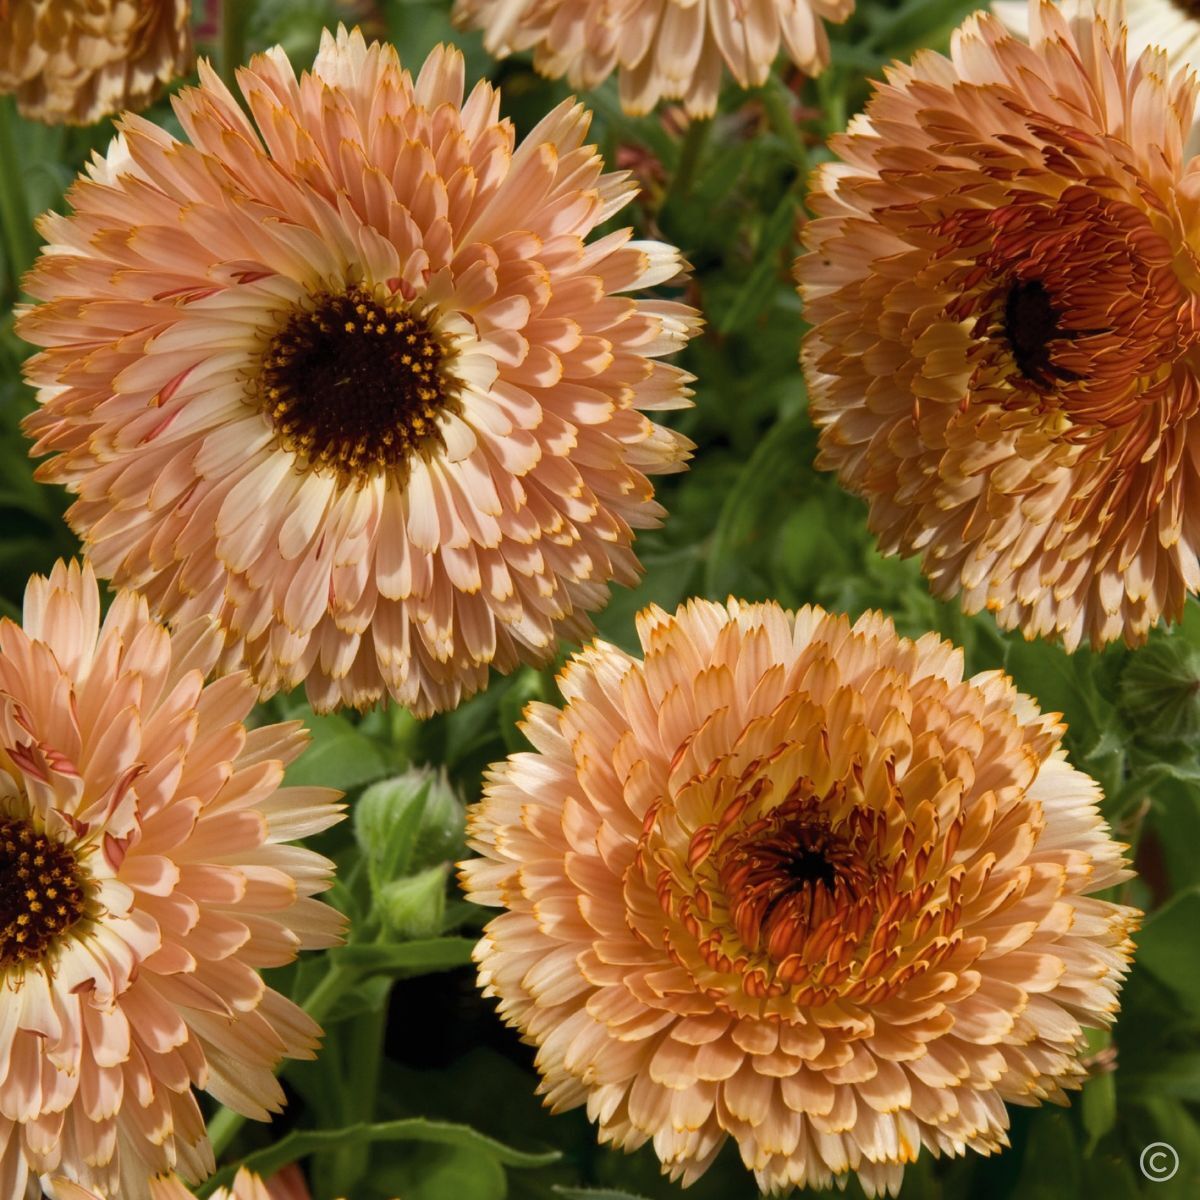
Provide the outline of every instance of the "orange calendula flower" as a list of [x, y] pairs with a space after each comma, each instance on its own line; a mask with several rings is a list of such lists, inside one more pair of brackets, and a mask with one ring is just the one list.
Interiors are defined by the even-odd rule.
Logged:
[[486, 48], [498, 57], [533, 48], [536, 70], [550, 77], [566, 76], [572, 87], [592, 90], [618, 69], [621, 104], [630, 113], [646, 113], [661, 100], [682, 100], [691, 116], [709, 116], [715, 109], [724, 67], [743, 89], [763, 84], [781, 50], [807, 75], [817, 76], [829, 62], [829, 46], [823, 22], [842, 23], [853, 10], [853, 0], [458, 0], [454, 16], [463, 27], [483, 29]]
[[94, 1193], [103, 1200], [147, 1200], [154, 1179], [176, 1170], [191, 1183], [206, 1177], [214, 1163], [194, 1089], [202, 1088], [238, 1112], [264, 1120], [284, 1102], [273, 1071], [284, 1057], [311, 1057], [320, 1030], [299, 1008], [263, 984], [259, 969], [290, 963], [300, 948], [328, 947], [340, 941], [341, 916], [313, 897], [330, 885], [331, 862], [288, 843], [339, 820], [338, 794], [322, 788], [280, 788], [285, 765], [298, 756], [307, 738], [298, 723], [245, 728], [257, 691], [244, 673], [205, 685], [220, 650], [220, 633], [207, 618], [183, 626], [173, 635], [149, 617], [144, 599], [122, 591], [101, 621], [97, 583], [90, 567], [58, 564], [48, 578], [33, 577], [26, 591], [23, 626], [0, 620], [0, 1195], [13, 1200], [40, 1199], [39, 1177], [58, 1200]]
[[960, 595], [967, 611], [989, 608], [1003, 626], [1076, 644], [1142, 640], [1159, 616], [1174, 620], [1200, 584], [1200, 506], [1190, 500], [1200, 486], [1197, 220], [1200, 216], [1200, 172], [1183, 155], [1198, 89], [1188, 71], [1171, 75], [1158, 51], [1129, 62], [1115, 4], [1067, 18], [1055, 6], [1033, 0], [1028, 44], [1008, 33], [994, 16], [976, 14], [954, 34], [949, 60], [930, 52], [890, 71], [863, 113], [832, 145], [843, 161], [824, 164], [814, 175], [806, 253], [796, 265], [811, 331], [802, 353], [814, 420], [822, 427], [820, 462], [870, 503], [870, 524], [886, 553], [918, 554], [937, 595]]
[[89, 124], [124, 108], [141, 109], [153, 101], [167, 83], [191, 70], [190, 0], [0, 0], [0, 93], [14, 93], [23, 116], [51, 123]]
[[695, 1181], [731, 1136], [763, 1190], [842, 1184], [855, 1172], [869, 1195], [894, 1191], [923, 1145], [936, 1155], [995, 1151], [1006, 1143], [1006, 1104], [1059, 1100], [1085, 1076], [1078, 1054], [1085, 1029], [1111, 1023], [1138, 913], [1092, 896], [1129, 875], [1098, 811], [1099, 788], [1066, 761], [1058, 718], [1044, 714], [999, 671], [964, 679], [962, 653], [932, 634], [910, 642], [878, 613], [860, 619], [735, 602], [693, 601], [673, 615], [651, 607], [638, 618], [644, 661], [597, 642], [573, 659], [560, 679], [565, 706], [530, 705], [523, 728], [535, 748], [493, 768], [468, 826], [479, 858], [461, 864], [463, 883], [474, 902], [508, 909], [490, 922], [476, 951], [481, 986], [534, 1045], [548, 1103], [558, 1110], [584, 1103], [603, 1140], [631, 1150], [649, 1141], [670, 1176]]
[[391, 49], [342, 30], [325, 36], [312, 73], [298, 80], [280, 48], [258, 57], [238, 77], [257, 129], [205, 63], [200, 85], [175, 99], [190, 145], [135, 117], [70, 194], [74, 215], [44, 218], [48, 246], [25, 285], [42, 303], [19, 318], [22, 336], [47, 349], [27, 364], [42, 407], [27, 420], [44, 479], [62, 482], [79, 497], [68, 514], [102, 574], [145, 593], [154, 610], [175, 622], [213, 612], [228, 635], [224, 667], [248, 666], [265, 695], [306, 681], [313, 706], [368, 705], [387, 693], [424, 716], [484, 687], [489, 669], [549, 660], [560, 636], [581, 639], [614, 580], [630, 585], [638, 576], [632, 533], [661, 519], [647, 474], [682, 470], [691, 444], [643, 413], [686, 406], [690, 375], [661, 361], [696, 331], [698, 315], [681, 303], [630, 296], [679, 274], [678, 251], [621, 231], [586, 240], [629, 201], [634, 189], [586, 143], [589, 115], [572, 101], [555, 108], [518, 147], [494, 88], [482, 82], [463, 100], [463, 56], [439, 47], [413, 82]]

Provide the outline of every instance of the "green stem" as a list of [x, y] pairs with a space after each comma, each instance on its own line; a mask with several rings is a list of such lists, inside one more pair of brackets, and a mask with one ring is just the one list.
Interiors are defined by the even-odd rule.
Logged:
[[14, 102], [11, 96], [0, 96], [0, 232], [3, 238], [3, 250], [7, 261], [11, 295], [14, 299], [19, 294], [21, 277], [33, 260], [35, 251], [33, 228], [23, 181], [26, 173], [17, 156], [14, 132], [17, 116]]
[[[386, 1001], [379, 1010], [362, 1015], [353, 1025], [349, 1038], [349, 1068], [346, 1077], [355, 1081], [349, 1099], [349, 1114], [352, 1120], [369, 1125], [374, 1121], [379, 1078], [383, 1055], [383, 1044], [387, 1020], [387, 1006]], [[335, 1153], [332, 1165], [332, 1194], [349, 1196], [366, 1175], [370, 1151], [367, 1142], [356, 1142], [344, 1146]]]
[[688, 195], [710, 134], [713, 124], [712, 118], [696, 118], [691, 121], [682, 142], [674, 176], [663, 198], [662, 206], [684, 199]]
[[[342, 966], [334, 958], [329, 969], [307, 998], [302, 1006], [307, 1015], [317, 1022], [322, 1022], [339, 1000], [361, 977], [360, 971], [353, 967]], [[219, 1160], [232, 1143], [247, 1118], [226, 1107], [222, 1107], [209, 1122], [207, 1132], [212, 1145], [215, 1158]], [[281, 1078], [285, 1075], [289, 1064], [284, 1064], [279, 1072]]]
[[245, 56], [245, 35], [250, 6], [245, 0], [220, 0], [220, 43], [219, 70], [222, 79], [233, 93], [237, 95], [236, 72], [243, 64]]
[[802, 132], [796, 123], [792, 111], [792, 93], [778, 76], [772, 75], [760, 90], [759, 95], [775, 133], [784, 142], [802, 177], [807, 174], [808, 160], [807, 146]]
[[843, 131], [847, 125], [845, 84], [840, 72], [832, 67], [815, 80], [822, 114], [822, 123], [825, 139]]

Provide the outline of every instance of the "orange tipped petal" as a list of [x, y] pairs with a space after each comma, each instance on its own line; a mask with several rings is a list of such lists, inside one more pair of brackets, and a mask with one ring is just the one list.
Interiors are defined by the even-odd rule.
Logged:
[[1002, 626], [1076, 645], [1142, 641], [1158, 618], [1179, 619], [1186, 596], [1200, 588], [1200, 514], [1187, 498], [1197, 490], [1200, 393], [1200, 264], [1193, 240], [1200, 181], [1185, 152], [1198, 86], [1190, 72], [1169, 73], [1160, 51], [1127, 56], [1118, 5], [1057, 7], [1033, 0], [1027, 45], [989, 15], [972, 16], [953, 36], [949, 60], [928, 52], [890, 71], [861, 116], [832, 145], [841, 159], [816, 172], [798, 277], [811, 329], [802, 352], [813, 417], [821, 429], [819, 462], [870, 503], [869, 522], [884, 552], [918, 556], [936, 594], [960, 597], [966, 611], [991, 610]]
[[38, 303], [19, 318], [23, 336], [44, 348], [27, 366], [42, 405], [27, 421], [44, 478], [62, 481], [78, 498], [68, 514], [102, 575], [139, 590], [173, 626], [211, 613], [226, 632], [222, 668], [248, 667], [264, 695], [305, 682], [314, 707], [366, 706], [388, 694], [422, 715], [451, 707], [486, 684], [489, 670], [548, 661], [560, 637], [587, 631], [587, 613], [606, 603], [610, 583], [635, 581], [634, 532], [660, 520], [648, 475], [684, 469], [691, 443], [639, 412], [687, 406], [690, 375], [661, 361], [695, 334], [699, 317], [685, 305], [633, 296], [682, 272], [678, 251], [619, 232], [586, 240], [633, 195], [624, 174], [605, 174], [581, 105], [560, 104], [518, 146], [494, 89], [481, 83], [464, 99], [464, 61], [457, 50], [436, 48], [414, 81], [391, 49], [342, 30], [325, 36], [313, 70], [298, 79], [280, 49], [256, 57], [238, 76], [254, 125], [209, 68], [175, 103], [188, 143], [134, 117], [71, 192], [73, 216], [46, 218], [48, 248], [26, 280]]
[[14, 93], [22, 115], [49, 123], [90, 124], [124, 108], [142, 109], [152, 102], [168, 82], [190, 71], [192, 61], [190, 0], [6, 0], [0, 7], [5, 32], [0, 40], [0, 92]]
[[59, 562], [48, 577], [32, 577], [26, 592], [23, 626], [0, 620], [0, 1013], [0, 1194], [19, 1200], [40, 1195], [38, 1176], [56, 1200], [161, 1200], [189, 1193], [174, 1175], [198, 1183], [214, 1165], [195, 1091], [201, 1088], [248, 1116], [265, 1119], [284, 1102], [274, 1073], [283, 1058], [309, 1056], [321, 1032], [303, 1012], [263, 983], [258, 970], [291, 962], [300, 949], [335, 944], [343, 919], [314, 897], [329, 886], [333, 865], [315, 853], [285, 843], [293, 836], [326, 828], [341, 818], [335, 791], [279, 788], [285, 767], [304, 747], [293, 726], [244, 727], [257, 693], [245, 672], [205, 685], [222, 645], [216, 625], [204, 621], [174, 636], [149, 616], [145, 600], [120, 592], [102, 620], [92, 566]]
[[483, 30], [486, 49], [498, 57], [533, 48], [536, 70], [549, 77], [567, 77], [572, 87], [588, 90], [599, 86], [609, 75], [619, 71], [621, 104], [629, 113], [646, 113], [661, 100], [681, 100], [692, 116], [708, 116], [715, 110], [724, 67], [744, 89], [764, 84], [775, 59], [782, 53], [809, 76], [817, 76], [829, 62], [829, 46], [822, 21], [841, 23], [853, 12], [852, 0], [541, 0], [459, 0], [453, 13], [460, 26]]
[[480, 856], [460, 864], [463, 886], [474, 901], [507, 910], [488, 924], [476, 950], [480, 986], [536, 1048], [546, 1101], [556, 1109], [585, 1104], [602, 1140], [630, 1150], [650, 1141], [666, 1173], [687, 1183], [700, 1176], [730, 1137], [764, 1191], [843, 1184], [855, 1172], [868, 1195], [893, 1194], [923, 1146], [933, 1154], [991, 1153], [1006, 1144], [1007, 1103], [1056, 1099], [1082, 1082], [1083, 1029], [1111, 1024], [1139, 913], [1093, 896], [1129, 876], [1098, 810], [1099, 788], [1065, 760], [1062, 727], [996, 671], [964, 679], [961, 652], [930, 634], [913, 643], [876, 612], [858, 619], [731, 600], [726, 605], [694, 600], [671, 615], [652, 607], [638, 618], [643, 659], [597, 641], [573, 659], [560, 678], [565, 707], [531, 704], [523, 729], [535, 748], [494, 766], [469, 820], [470, 843]]

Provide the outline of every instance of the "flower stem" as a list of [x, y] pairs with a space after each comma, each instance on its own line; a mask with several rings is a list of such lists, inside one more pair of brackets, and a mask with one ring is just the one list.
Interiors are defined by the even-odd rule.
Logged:
[[[349, 1099], [349, 1114], [352, 1120], [370, 1125], [375, 1119], [376, 1101], [388, 1011], [386, 1000], [378, 1010], [364, 1014], [354, 1022], [349, 1035], [349, 1078], [355, 1081]], [[337, 1195], [350, 1195], [366, 1175], [370, 1150], [366, 1142], [354, 1142], [336, 1151], [332, 1165], [332, 1192]]]
[[14, 133], [16, 117], [15, 103], [10, 96], [0, 96], [0, 230], [10, 283], [9, 293], [14, 300], [19, 293], [21, 277], [33, 260], [35, 250], [32, 223], [23, 182], [26, 172], [18, 160]]
[[796, 123], [792, 111], [792, 93], [778, 76], [772, 74], [765, 85], [760, 89], [759, 94], [773, 130], [787, 148], [802, 178], [807, 174], [808, 162], [807, 146], [802, 132]]
[[236, 71], [243, 63], [245, 55], [245, 34], [250, 5], [244, 0], [220, 0], [220, 54], [219, 69], [222, 80], [236, 96]]
[[[361, 973], [354, 968], [342, 965], [334, 959], [329, 969], [301, 1006], [314, 1021], [321, 1022], [334, 1007], [339, 999], [361, 979]], [[247, 1118], [227, 1107], [222, 1107], [208, 1124], [207, 1130], [215, 1158], [219, 1160], [232, 1143]], [[285, 1063], [280, 1070], [280, 1076], [285, 1075], [289, 1064]]]
[[684, 199], [688, 194], [714, 122], [711, 118], [694, 118], [690, 123], [682, 141], [674, 175], [663, 199], [663, 207], [672, 202]]

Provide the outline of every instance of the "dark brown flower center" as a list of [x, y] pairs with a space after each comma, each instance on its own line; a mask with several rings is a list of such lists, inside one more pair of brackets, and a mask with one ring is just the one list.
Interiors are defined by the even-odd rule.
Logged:
[[1200, 20], [1200, 0], [1171, 0], [1174, 7], [1189, 17], [1196, 20]]
[[313, 307], [296, 311], [273, 338], [264, 357], [259, 378], [259, 397], [284, 446], [301, 456], [307, 465], [359, 476], [392, 468], [403, 471], [412, 454], [433, 452], [445, 446], [437, 421], [445, 409], [457, 410], [456, 390], [444, 369], [450, 355], [444, 342], [422, 315], [404, 307], [383, 305], [363, 289], [355, 288], [343, 294], [317, 295]]
[[1052, 360], [1051, 343], [1058, 339], [1075, 336], [1060, 326], [1060, 316], [1042, 282], [1036, 279], [1024, 280], [1018, 279], [1013, 282], [1006, 297], [1004, 309], [1004, 332], [1019, 370], [1026, 380], [1040, 386], [1047, 386], [1052, 379], [1078, 379], [1077, 373], [1054, 367]]
[[[1157, 425], [1173, 424], [1194, 401], [1193, 390], [1175, 383], [1176, 363], [1191, 350], [1200, 332], [1178, 268], [1191, 269], [1161, 213], [1118, 199], [1093, 186], [1072, 185], [1055, 198], [1013, 188], [1004, 205], [956, 209], [937, 224], [938, 235], [945, 239], [941, 253], [959, 259], [946, 281], [952, 296], [945, 309], [949, 318], [967, 323], [975, 341], [968, 354], [973, 371], [966, 390], [971, 404], [1000, 407], [1029, 415], [1055, 436], [1080, 443], [1106, 439], [1110, 430], [1146, 419]], [[1139, 456], [1147, 447], [1140, 438], [1128, 438], [1129, 453]]]
[[67, 846], [35, 830], [28, 822], [11, 817], [0, 817], [0, 970], [42, 958], [85, 914], [87, 902], [86, 876], [74, 854]]
[[869, 890], [874, 873], [870, 854], [865, 853], [871, 821], [852, 823], [853, 829], [834, 830], [825, 818], [806, 810], [802, 802], [790, 801], [747, 827], [720, 856], [719, 879], [728, 900], [733, 925], [744, 945], [753, 950], [763, 950], [777, 961], [794, 952], [815, 926], [849, 906]]

